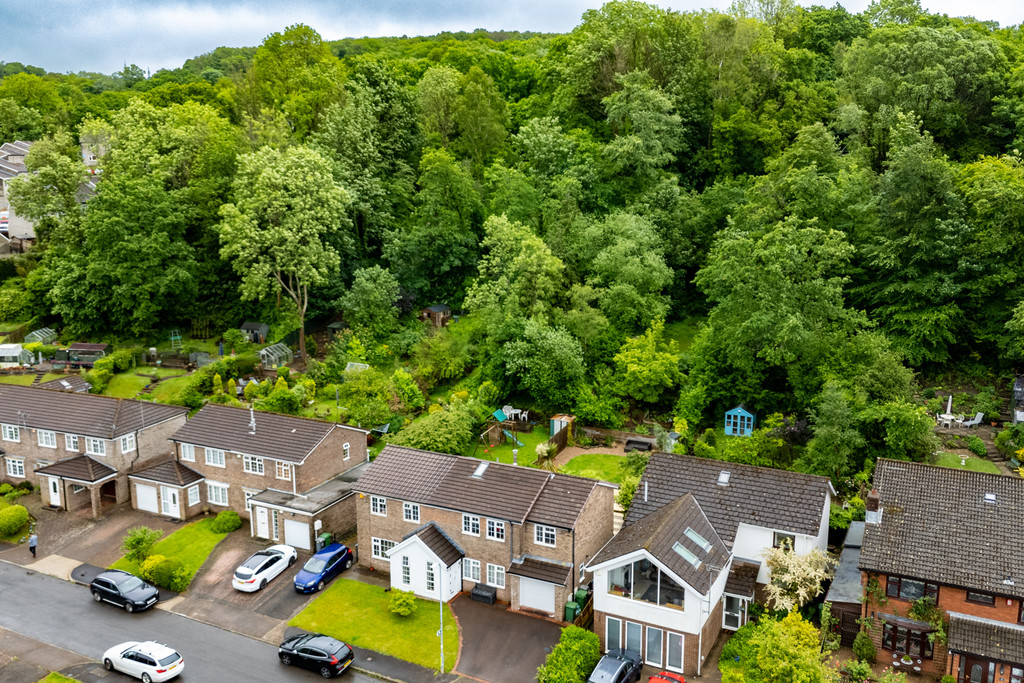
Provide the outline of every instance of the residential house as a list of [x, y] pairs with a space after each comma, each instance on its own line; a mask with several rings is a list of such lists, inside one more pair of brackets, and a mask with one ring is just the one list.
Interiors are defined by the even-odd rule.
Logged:
[[512, 609], [529, 611], [550, 617], [559, 616], [580, 583], [579, 569], [612, 537], [614, 486], [589, 479], [551, 473], [537, 469], [388, 445], [356, 483], [359, 545], [365, 549], [360, 560], [383, 572], [390, 572], [392, 587], [415, 591], [419, 596], [446, 601], [461, 591], [474, 589], [479, 584], [493, 588], [497, 599], [511, 604]]
[[19, 235], [34, 237], [33, 223], [17, 215], [11, 207], [9, 185], [10, 180], [26, 172], [25, 159], [34, 142], [16, 141], [3, 143], [0, 147], [0, 241], [6, 247], [10, 236]]
[[[878, 658], [902, 667], [906, 655], [909, 668], [936, 675], [951, 674], [960, 683], [1021, 683], [1024, 679], [1024, 558], [1019, 551], [1024, 543], [1024, 530], [1019, 523], [1024, 504], [1024, 480], [1014, 477], [883, 459], [875, 465], [874, 488], [867, 500], [868, 510], [859, 562], [864, 588], [863, 616], [867, 618], [867, 631], [878, 649]], [[925, 597], [940, 610], [948, 632], [943, 639], [935, 618], [928, 618]]]
[[260, 412], [209, 403], [170, 437], [175, 447], [175, 468], [162, 464], [161, 469], [133, 475], [135, 507], [164, 514], [166, 498], [181, 502], [175, 517], [188, 518], [206, 509], [215, 512], [231, 508], [249, 521], [252, 536], [283, 542], [299, 549], [312, 550], [319, 532], [343, 533], [355, 526], [355, 502], [351, 478], [344, 474], [367, 460], [367, 431], [344, 425], [274, 413]]
[[167, 455], [172, 449], [167, 437], [186, 422], [187, 408], [126, 399], [18, 385], [0, 385], [0, 433], [5, 479], [13, 483], [28, 479], [40, 487], [44, 504], [67, 511], [90, 507], [94, 517], [99, 517], [104, 503], [121, 503], [129, 500], [128, 475]]
[[833, 489], [828, 478], [786, 471], [657, 452], [652, 454], [620, 531], [586, 566], [594, 575], [594, 627], [605, 651], [621, 647], [639, 652], [648, 665], [699, 676], [705, 659], [723, 629], [734, 630], [746, 623], [749, 605], [771, 578], [762, 556], [767, 549], [785, 544], [798, 553], [827, 549], [828, 520]]

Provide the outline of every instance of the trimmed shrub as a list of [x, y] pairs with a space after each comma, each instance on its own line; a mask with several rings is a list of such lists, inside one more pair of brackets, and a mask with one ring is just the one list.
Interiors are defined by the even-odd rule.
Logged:
[[224, 510], [219, 513], [211, 525], [211, 530], [215, 533], [226, 533], [231, 532], [241, 527], [242, 522], [238, 513], [233, 510]]
[[953, 675], [947, 674], [940, 678], [940, 683], [956, 683], [956, 679]]
[[389, 611], [400, 616], [406, 617], [412, 615], [416, 610], [418, 605], [416, 597], [414, 592], [393, 589], [390, 594], [389, 603]]
[[29, 520], [29, 515], [27, 509], [21, 505], [12, 505], [0, 511], [0, 535], [9, 536], [18, 532]]
[[160, 563], [167, 559], [165, 555], [149, 555], [139, 566], [139, 575], [143, 580], [151, 582], [153, 581], [153, 572]]
[[8, 505], [13, 504], [18, 499], [30, 493], [31, 492], [20, 488], [16, 488], [3, 495], [3, 499], [5, 500]]
[[14, 487], [9, 483], [0, 484], [0, 495], [4, 495], [14, 490]]
[[575, 681], [584, 681], [597, 664], [601, 657], [600, 641], [597, 635], [591, 631], [574, 626], [568, 626], [562, 630], [559, 642], [546, 657], [545, 662], [537, 671], [537, 680], [541, 683], [565, 683]]
[[858, 632], [852, 646], [852, 650], [859, 660], [867, 662], [870, 664], [876, 662], [877, 651], [875, 646], [867, 632], [862, 630]]
[[870, 664], [863, 661], [849, 660], [843, 663], [842, 668], [847, 673], [848, 679], [851, 683], [865, 683], [872, 677], [873, 672]]
[[130, 528], [122, 540], [121, 549], [127, 559], [141, 565], [149, 556], [153, 546], [162, 535], [161, 531], [152, 529], [144, 526]]
[[975, 455], [979, 457], [983, 457], [986, 455], [987, 451], [986, 447], [983, 441], [977, 436], [971, 435], [967, 441], [967, 448]]
[[23, 480], [17, 484], [15, 488], [28, 492], [31, 492], [36, 489], [32, 482], [27, 480]]
[[[163, 557], [151, 570], [151, 582], [157, 586], [178, 592], [184, 590], [187, 586], [188, 580], [187, 571], [184, 567], [183, 563], [178, 557]], [[184, 576], [185, 585], [181, 587], [181, 582]]]

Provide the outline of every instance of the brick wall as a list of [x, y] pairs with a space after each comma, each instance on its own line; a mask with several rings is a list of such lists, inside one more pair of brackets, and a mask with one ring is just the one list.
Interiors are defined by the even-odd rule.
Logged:
[[[719, 601], [705, 623], [702, 636], [673, 630], [683, 636], [683, 662], [684, 676], [696, 676], [700, 658], [699, 651], [706, 659], [721, 632], [723, 602]], [[607, 620], [610, 616], [623, 622], [623, 630], [626, 621], [641, 624], [644, 628], [642, 636], [642, 647], [646, 648], [646, 622], [628, 618], [615, 614], [609, 614], [595, 610], [593, 631], [599, 636], [602, 652], [606, 651]], [[705, 675], [710, 666], [717, 672], [717, 662], [705, 660], [701, 665], [701, 673]], [[663, 634], [663, 666], [665, 662], [665, 649], [667, 645], [667, 636]], [[654, 626], [666, 632], [670, 630], [655, 624]], [[620, 637], [625, 638], [624, 629]], [[646, 660], [646, 651], [642, 653]]]
[[[301, 466], [296, 466], [296, 485], [299, 492], [306, 491], [367, 460], [367, 434], [357, 430], [340, 426], [333, 429], [328, 435], [309, 455]], [[348, 461], [343, 456], [345, 442], [350, 444]]]
[[[595, 488], [581, 513], [576, 529], [576, 537], [575, 562], [577, 567], [594, 557], [613, 535], [613, 525], [614, 521], [613, 512], [615, 490], [607, 486], [599, 485]], [[574, 571], [578, 581], [578, 569]], [[593, 576], [588, 576], [588, 580]]]

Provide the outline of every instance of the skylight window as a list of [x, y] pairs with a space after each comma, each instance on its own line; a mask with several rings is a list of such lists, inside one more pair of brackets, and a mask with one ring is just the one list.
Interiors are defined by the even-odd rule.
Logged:
[[672, 549], [695, 568], [699, 568], [701, 565], [701, 560], [697, 558], [694, 554], [683, 546], [678, 542], [675, 542]]
[[490, 463], [488, 461], [484, 461], [479, 464], [476, 468], [474, 472], [471, 476], [478, 479], [482, 478], [484, 473], [487, 469]]
[[730, 481], [731, 472], [727, 471], [721, 471], [719, 475], [717, 483], [721, 486], [728, 486]]
[[986, 493], [984, 499], [986, 503], [991, 504], [996, 504], [996, 494], [992, 493]]
[[712, 548], [712, 544], [698, 533], [690, 527], [687, 527], [684, 533], [685, 536], [702, 548], [705, 553], [709, 552]]

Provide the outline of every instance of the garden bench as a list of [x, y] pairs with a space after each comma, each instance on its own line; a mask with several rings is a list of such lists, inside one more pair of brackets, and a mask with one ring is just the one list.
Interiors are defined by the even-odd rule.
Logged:
[[1008, 460], [1008, 464], [1012, 470], [1016, 470], [1020, 468], [1021, 464], [1019, 460], [1014, 456], [1010, 456]]
[[496, 601], [497, 588], [479, 583], [477, 583], [472, 590], [470, 596], [472, 600], [492, 604]]

